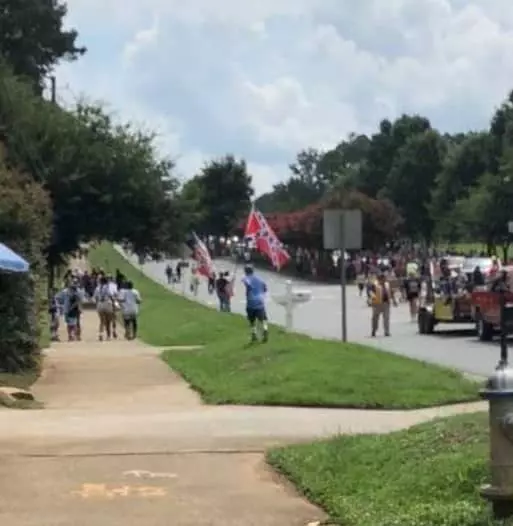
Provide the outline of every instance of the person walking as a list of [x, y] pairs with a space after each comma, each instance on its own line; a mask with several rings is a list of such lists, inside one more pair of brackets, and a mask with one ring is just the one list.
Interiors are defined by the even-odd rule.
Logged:
[[370, 301], [372, 310], [371, 319], [371, 336], [375, 337], [378, 329], [380, 318], [383, 318], [384, 333], [387, 337], [391, 335], [390, 330], [390, 306], [392, 302], [397, 307], [397, 303], [394, 297], [389, 283], [384, 273], [380, 272], [377, 277], [377, 279], [372, 286], [370, 292]]
[[112, 295], [108, 277], [102, 276], [94, 294], [94, 298], [99, 319], [99, 341], [104, 341], [104, 331], [108, 341], [113, 334], [113, 323], [115, 315], [115, 299]]
[[132, 282], [128, 281], [125, 288], [120, 291], [118, 298], [121, 308], [124, 323], [125, 333], [125, 339], [132, 340], [137, 337], [138, 327], [138, 318], [141, 301], [141, 297], [139, 291], [135, 289]]
[[221, 312], [231, 312], [230, 297], [230, 284], [228, 279], [229, 273], [227, 272], [221, 272], [215, 284], [218, 299], [219, 303], [219, 308]]
[[[268, 320], [265, 305], [265, 295], [268, 289], [266, 284], [262, 279], [255, 275], [252, 265], [246, 265], [244, 271], [245, 275], [241, 282], [245, 285], [246, 295], [246, 312], [251, 331], [251, 341], [254, 342], [258, 341], [258, 334], [261, 333], [262, 342], [267, 342], [269, 337], [268, 324]], [[256, 326], [258, 322], [259, 327]]]
[[406, 299], [408, 303], [409, 307], [410, 317], [412, 321], [415, 321], [417, 316], [419, 296], [421, 288], [421, 282], [418, 276], [413, 272], [411, 270], [407, 277], [404, 281], [403, 287], [405, 292]]
[[173, 283], [173, 269], [171, 265], [169, 264], [167, 264], [165, 271], [166, 276], [168, 285], [174, 284]]

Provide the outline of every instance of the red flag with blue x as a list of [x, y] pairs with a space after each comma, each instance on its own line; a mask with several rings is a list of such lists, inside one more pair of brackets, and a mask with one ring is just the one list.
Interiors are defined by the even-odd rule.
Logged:
[[252, 208], [247, 221], [245, 232], [245, 237], [253, 240], [258, 251], [266, 255], [271, 261], [274, 267], [279, 270], [290, 260], [290, 256], [270, 226], [262, 213], [254, 208]]

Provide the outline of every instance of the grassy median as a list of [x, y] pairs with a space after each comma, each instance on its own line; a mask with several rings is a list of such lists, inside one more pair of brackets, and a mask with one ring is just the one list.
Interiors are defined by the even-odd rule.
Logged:
[[479, 485], [489, 481], [488, 458], [488, 426], [486, 413], [475, 413], [443, 419], [416, 426], [408, 430], [379, 436], [347, 436], [305, 445], [291, 446], [268, 452], [268, 461], [294, 483], [310, 499], [324, 508], [336, 524], [351, 526], [486, 526], [493, 524], [488, 507], [478, 494]]
[[140, 319], [140, 338], [149, 344], [162, 347], [180, 345], [204, 345], [203, 349], [196, 351], [166, 351], [163, 356], [164, 360], [199, 392], [207, 403], [216, 404], [276, 405], [398, 409], [424, 407], [473, 400], [477, 398], [477, 386], [456, 372], [361, 345], [314, 339], [301, 335], [288, 334], [276, 327], [272, 327], [270, 341], [266, 344], [249, 346], [246, 322], [240, 315], [224, 314], [170, 292], [144, 275], [129, 263], [109, 245], [104, 244], [91, 251], [91, 263], [113, 272], [117, 267], [134, 282], [142, 295], [144, 303]]

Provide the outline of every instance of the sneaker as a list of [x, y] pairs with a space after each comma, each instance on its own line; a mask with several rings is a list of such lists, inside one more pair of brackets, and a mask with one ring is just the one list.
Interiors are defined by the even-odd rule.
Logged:
[[263, 336], [262, 341], [265, 342], [263, 343], [268, 342], [269, 336], [268, 330], [264, 330], [263, 332]]
[[256, 334], [252, 334], [251, 337], [251, 343], [255, 343], [259, 340], [258, 339]]

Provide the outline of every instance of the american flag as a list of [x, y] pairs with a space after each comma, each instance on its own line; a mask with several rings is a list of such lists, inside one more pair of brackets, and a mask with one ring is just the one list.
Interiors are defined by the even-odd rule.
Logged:
[[186, 243], [193, 253], [193, 259], [199, 264], [197, 269], [199, 273], [206, 277], [212, 277], [215, 271], [213, 263], [208, 249], [194, 231], [186, 238]]
[[251, 239], [254, 243], [257, 250], [267, 256], [271, 261], [274, 267], [279, 270], [290, 260], [290, 256], [270, 226], [262, 213], [253, 207], [247, 221], [245, 232], [245, 237]]

